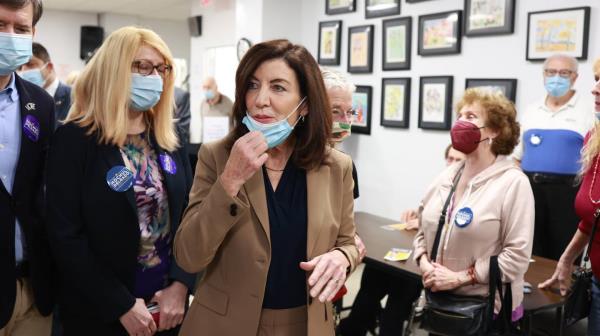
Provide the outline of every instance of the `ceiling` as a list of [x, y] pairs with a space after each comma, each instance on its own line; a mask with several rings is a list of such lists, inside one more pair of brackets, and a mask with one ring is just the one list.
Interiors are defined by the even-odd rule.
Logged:
[[89, 12], [98, 13], [113, 13], [138, 16], [140, 17], [179, 20], [183, 20], [190, 16], [190, 0], [44, 0], [43, 3], [45, 9], [63, 10]]

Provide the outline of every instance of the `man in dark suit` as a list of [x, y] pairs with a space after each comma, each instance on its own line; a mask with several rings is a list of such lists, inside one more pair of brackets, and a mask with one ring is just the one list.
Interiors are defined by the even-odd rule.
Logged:
[[47, 50], [44, 46], [39, 43], [35, 42], [32, 45], [32, 56], [28, 62], [21, 66], [19, 75], [23, 78], [41, 87], [54, 98], [56, 127], [66, 118], [71, 105], [71, 87], [65, 84], [58, 79], [53, 63]]
[[179, 87], [175, 87], [175, 101], [176, 107], [175, 116], [174, 116], [177, 120], [177, 126], [178, 132], [180, 139], [181, 144], [185, 145], [189, 143], [190, 118], [191, 118], [190, 109], [190, 96], [189, 92]]
[[14, 71], [31, 58], [31, 40], [35, 31], [34, 27], [42, 13], [41, 0], [0, 0], [0, 61], [0, 181], [0, 310], [0, 336], [49, 335], [52, 321], [49, 316], [53, 307], [53, 290], [52, 259], [50, 255], [42, 212], [43, 194], [43, 174], [50, 137], [54, 127], [54, 104], [51, 97], [41, 88], [20, 78]]

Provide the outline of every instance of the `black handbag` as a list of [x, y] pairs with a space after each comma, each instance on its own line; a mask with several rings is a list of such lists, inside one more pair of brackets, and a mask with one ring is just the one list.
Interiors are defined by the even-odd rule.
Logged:
[[[565, 303], [564, 313], [566, 326], [569, 326], [584, 318], [588, 317], [590, 310], [592, 294], [592, 280], [593, 274], [591, 268], [584, 268], [577, 268], [572, 274], [572, 284], [569, 295]], [[594, 214], [595, 220], [589, 240], [584, 259], [585, 264], [587, 264], [589, 260], [589, 256], [600, 217], [600, 209], [596, 209]]]
[[[497, 260], [497, 256], [492, 256], [490, 260], [489, 293], [488, 297], [456, 295], [450, 292], [435, 292], [425, 289], [425, 303], [420, 314], [420, 328], [434, 334], [451, 336], [490, 335], [509, 335], [518, 334], [518, 330], [512, 326], [511, 318], [512, 314], [512, 293], [510, 284], [508, 284], [506, 293], [503, 295], [500, 271]], [[453, 185], [443, 208], [438, 224], [438, 228], [432, 248], [431, 260], [435, 260], [440, 242], [442, 229], [446, 221], [446, 211], [462, 172], [462, 167], [453, 180]], [[495, 320], [493, 315], [496, 292], [497, 288], [502, 300], [502, 309]]]

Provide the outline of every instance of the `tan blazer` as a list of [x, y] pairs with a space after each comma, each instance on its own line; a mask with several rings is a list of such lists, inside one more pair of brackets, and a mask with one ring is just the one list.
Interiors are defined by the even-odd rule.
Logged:
[[[175, 238], [175, 256], [179, 265], [189, 273], [205, 270], [205, 274], [195, 293], [195, 297], [184, 321], [180, 335], [257, 335], [271, 254], [268, 214], [263, 176], [259, 171], [245, 184], [235, 198], [228, 196], [218, 178], [223, 172], [229, 153], [223, 140], [201, 146], [188, 208]], [[307, 257], [310, 259], [334, 249], [342, 251], [350, 261], [350, 273], [358, 264], [358, 251], [354, 243], [355, 230], [353, 212], [353, 184], [351, 159], [340, 151], [329, 150], [328, 164], [307, 172], [307, 206], [308, 212], [307, 235]], [[307, 298], [308, 320], [308, 335], [334, 335], [334, 326], [331, 305]]]

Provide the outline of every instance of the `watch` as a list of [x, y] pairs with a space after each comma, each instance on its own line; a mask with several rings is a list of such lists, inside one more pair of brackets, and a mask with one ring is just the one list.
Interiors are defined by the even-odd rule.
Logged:
[[237, 43], [237, 55], [239, 62], [243, 58], [244, 54], [249, 50], [252, 45], [252, 43], [246, 38], [240, 38]]

